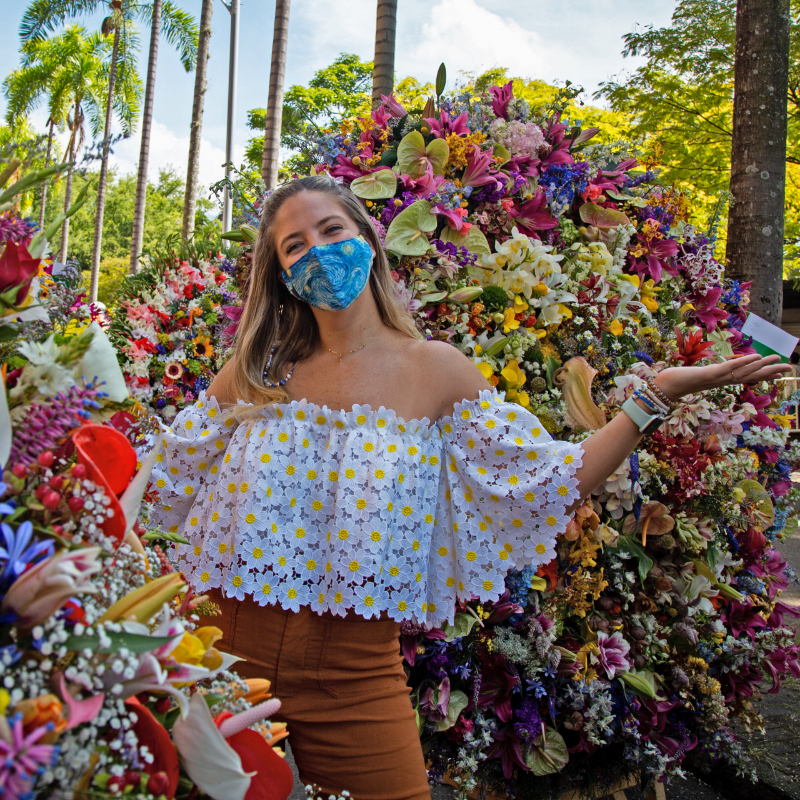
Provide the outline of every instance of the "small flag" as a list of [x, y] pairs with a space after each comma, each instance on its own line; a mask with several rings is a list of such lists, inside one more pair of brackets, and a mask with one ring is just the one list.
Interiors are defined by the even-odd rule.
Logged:
[[742, 333], [753, 338], [752, 346], [760, 355], [765, 356], [776, 354], [780, 356], [782, 362], [788, 363], [791, 355], [800, 340], [764, 319], [750, 312], [742, 328]]

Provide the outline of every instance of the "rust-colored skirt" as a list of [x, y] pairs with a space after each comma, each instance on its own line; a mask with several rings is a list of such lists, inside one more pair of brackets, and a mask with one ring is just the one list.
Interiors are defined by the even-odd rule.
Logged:
[[223, 597], [220, 591], [214, 591], [211, 600], [221, 606], [223, 614], [207, 621], [225, 631], [218, 648], [245, 659], [233, 668], [245, 678], [268, 678], [273, 694], [283, 705], [275, 720], [288, 722], [289, 740], [303, 783], [319, 786], [322, 797], [347, 790], [355, 800], [429, 800], [430, 794], [423, 756], [400, 653], [398, 623], [390, 620], [366, 620], [353, 614], [343, 618], [328, 614], [319, 615], [304, 607], [297, 614], [272, 606], [261, 607], [249, 597], [242, 601]]

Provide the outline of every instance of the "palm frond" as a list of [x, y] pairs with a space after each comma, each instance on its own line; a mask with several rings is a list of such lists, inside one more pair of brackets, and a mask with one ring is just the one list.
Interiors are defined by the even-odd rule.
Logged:
[[20, 36], [23, 42], [34, 40], [41, 40], [61, 26], [67, 19], [93, 12], [98, 6], [104, 4], [102, 0], [33, 0], [25, 11], [20, 26]]
[[[161, 32], [167, 42], [177, 49], [182, 64], [187, 72], [193, 70], [196, 65], [199, 30], [197, 22], [192, 15], [176, 6], [171, 0], [165, 0], [162, 7], [161, 26]], [[147, 13], [152, 17], [152, 6], [142, 6], [141, 16], [144, 18]]]

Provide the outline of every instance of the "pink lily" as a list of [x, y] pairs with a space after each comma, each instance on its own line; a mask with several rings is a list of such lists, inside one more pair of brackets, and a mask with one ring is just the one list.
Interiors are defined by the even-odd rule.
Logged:
[[788, 672], [797, 678], [800, 678], [800, 663], [798, 663], [798, 656], [800, 653], [800, 645], [794, 644], [786, 648], [777, 648], [770, 653], [763, 659], [761, 663], [765, 670], [770, 674], [773, 684], [767, 693], [775, 694], [780, 690], [781, 684], [781, 678]]
[[638, 275], [643, 279], [652, 278], [655, 283], [659, 283], [662, 277], [662, 272], [666, 271], [671, 275], [677, 274], [668, 259], [674, 257], [678, 251], [678, 243], [671, 239], [661, 239], [649, 238], [637, 232], [638, 245], [636, 249], [642, 253], [636, 257], [629, 255], [628, 265], [631, 272]]
[[510, 158], [503, 166], [504, 170], [512, 172], [516, 172], [525, 177], [533, 178], [538, 177], [539, 173], [538, 167], [541, 163], [540, 159], [531, 155], [518, 155]]
[[466, 168], [461, 181], [463, 186], [470, 186], [474, 187], [497, 183], [497, 178], [489, 173], [488, 171], [493, 162], [491, 151], [481, 151], [478, 146], [473, 145], [471, 149]]
[[767, 627], [767, 624], [756, 608], [752, 607], [749, 603], [744, 604], [732, 599], [730, 608], [723, 613], [723, 619], [729, 626], [734, 637], [738, 637], [743, 632], [747, 634], [751, 639], [754, 637], [756, 630]]
[[631, 158], [618, 163], [616, 170], [607, 171], [599, 170], [592, 183], [602, 189], [607, 190], [614, 191], [624, 183], [626, 173], [631, 169], [639, 164], [637, 158]]
[[444, 176], [433, 174], [432, 164], [428, 163], [426, 167], [426, 173], [420, 177], [415, 179], [406, 174], [401, 174], [399, 178], [403, 192], [408, 191], [418, 197], [427, 198], [436, 193], [437, 189], [445, 180]]
[[789, 616], [793, 618], [800, 617], [800, 609], [792, 607], [778, 600], [774, 606], [772, 611], [767, 621], [768, 626], [773, 629], [784, 626], [784, 616]]
[[431, 132], [435, 138], [446, 138], [447, 134], [466, 135], [470, 132], [467, 126], [467, 112], [463, 112], [457, 117], [451, 120], [445, 111], [441, 109], [440, 114], [440, 122], [433, 118], [424, 118], [424, 121], [430, 126]]
[[392, 117], [397, 118], [401, 118], [407, 114], [406, 110], [396, 99], [393, 92], [388, 95], [381, 95], [381, 102], [390, 112]]
[[559, 223], [547, 209], [545, 191], [539, 191], [534, 197], [517, 208], [509, 209], [509, 215], [515, 220], [515, 224], [520, 231], [530, 236], [540, 238], [537, 231], [555, 228]]
[[550, 121], [549, 126], [545, 132], [545, 138], [552, 148], [549, 154], [541, 158], [541, 164], [545, 167], [556, 164], [574, 163], [574, 159], [568, 150], [572, 142], [564, 137], [568, 127], [560, 122], [560, 115], [555, 115]]
[[754, 574], [760, 577], [767, 578], [769, 582], [768, 595], [770, 599], [774, 598], [777, 590], [783, 590], [788, 586], [789, 580], [786, 574], [788, 564], [779, 551], [775, 549], [771, 549], [767, 558], [752, 565], [750, 569]]
[[692, 303], [694, 307], [693, 314], [697, 319], [709, 332], [713, 332], [717, 327], [720, 322], [727, 320], [728, 316], [727, 312], [717, 306], [718, 302], [723, 290], [721, 286], [709, 289], [704, 295], [695, 295], [692, 299]]
[[490, 92], [493, 98], [491, 105], [496, 116], [508, 121], [508, 106], [513, 97], [513, 81], [509, 80], [503, 87], [495, 86], [490, 87]]
[[764, 413], [763, 409], [768, 407], [772, 403], [772, 398], [770, 394], [756, 395], [752, 390], [748, 388], [740, 395], [740, 402], [752, 404], [756, 411], [755, 415], [750, 417], [750, 422], [754, 423], [757, 427], [766, 428], [778, 428], [777, 423]]
[[59, 696], [64, 704], [68, 707], [69, 711], [67, 730], [74, 728], [83, 723], [93, 720], [101, 710], [105, 696], [102, 692], [82, 700], [78, 699], [71, 694], [66, 685], [64, 674], [59, 671], [56, 681], [56, 686]]
[[382, 128], [385, 128], [388, 122], [392, 117], [392, 116], [388, 109], [381, 105], [379, 106], [371, 112], [371, 118], [376, 124]]

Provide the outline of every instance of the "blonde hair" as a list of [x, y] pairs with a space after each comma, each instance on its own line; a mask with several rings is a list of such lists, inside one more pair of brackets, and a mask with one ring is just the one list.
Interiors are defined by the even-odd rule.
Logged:
[[279, 209], [289, 198], [306, 191], [326, 193], [337, 201], [375, 251], [369, 284], [383, 324], [410, 337], [420, 338], [410, 313], [401, 304], [385, 253], [382, 248], [376, 231], [360, 202], [348, 189], [327, 176], [311, 176], [297, 179], [283, 185], [273, 192], [264, 203], [247, 289], [247, 299], [235, 337], [230, 377], [232, 396], [252, 404], [257, 408], [289, 400], [288, 392], [281, 386], [265, 387], [263, 375], [270, 353], [275, 350], [267, 378], [273, 383], [283, 378], [295, 363], [310, 357], [320, 346], [319, 330], [310, 306], [292, 295], [280, 278], [281, 268], [278, 256], [274, 222]]

